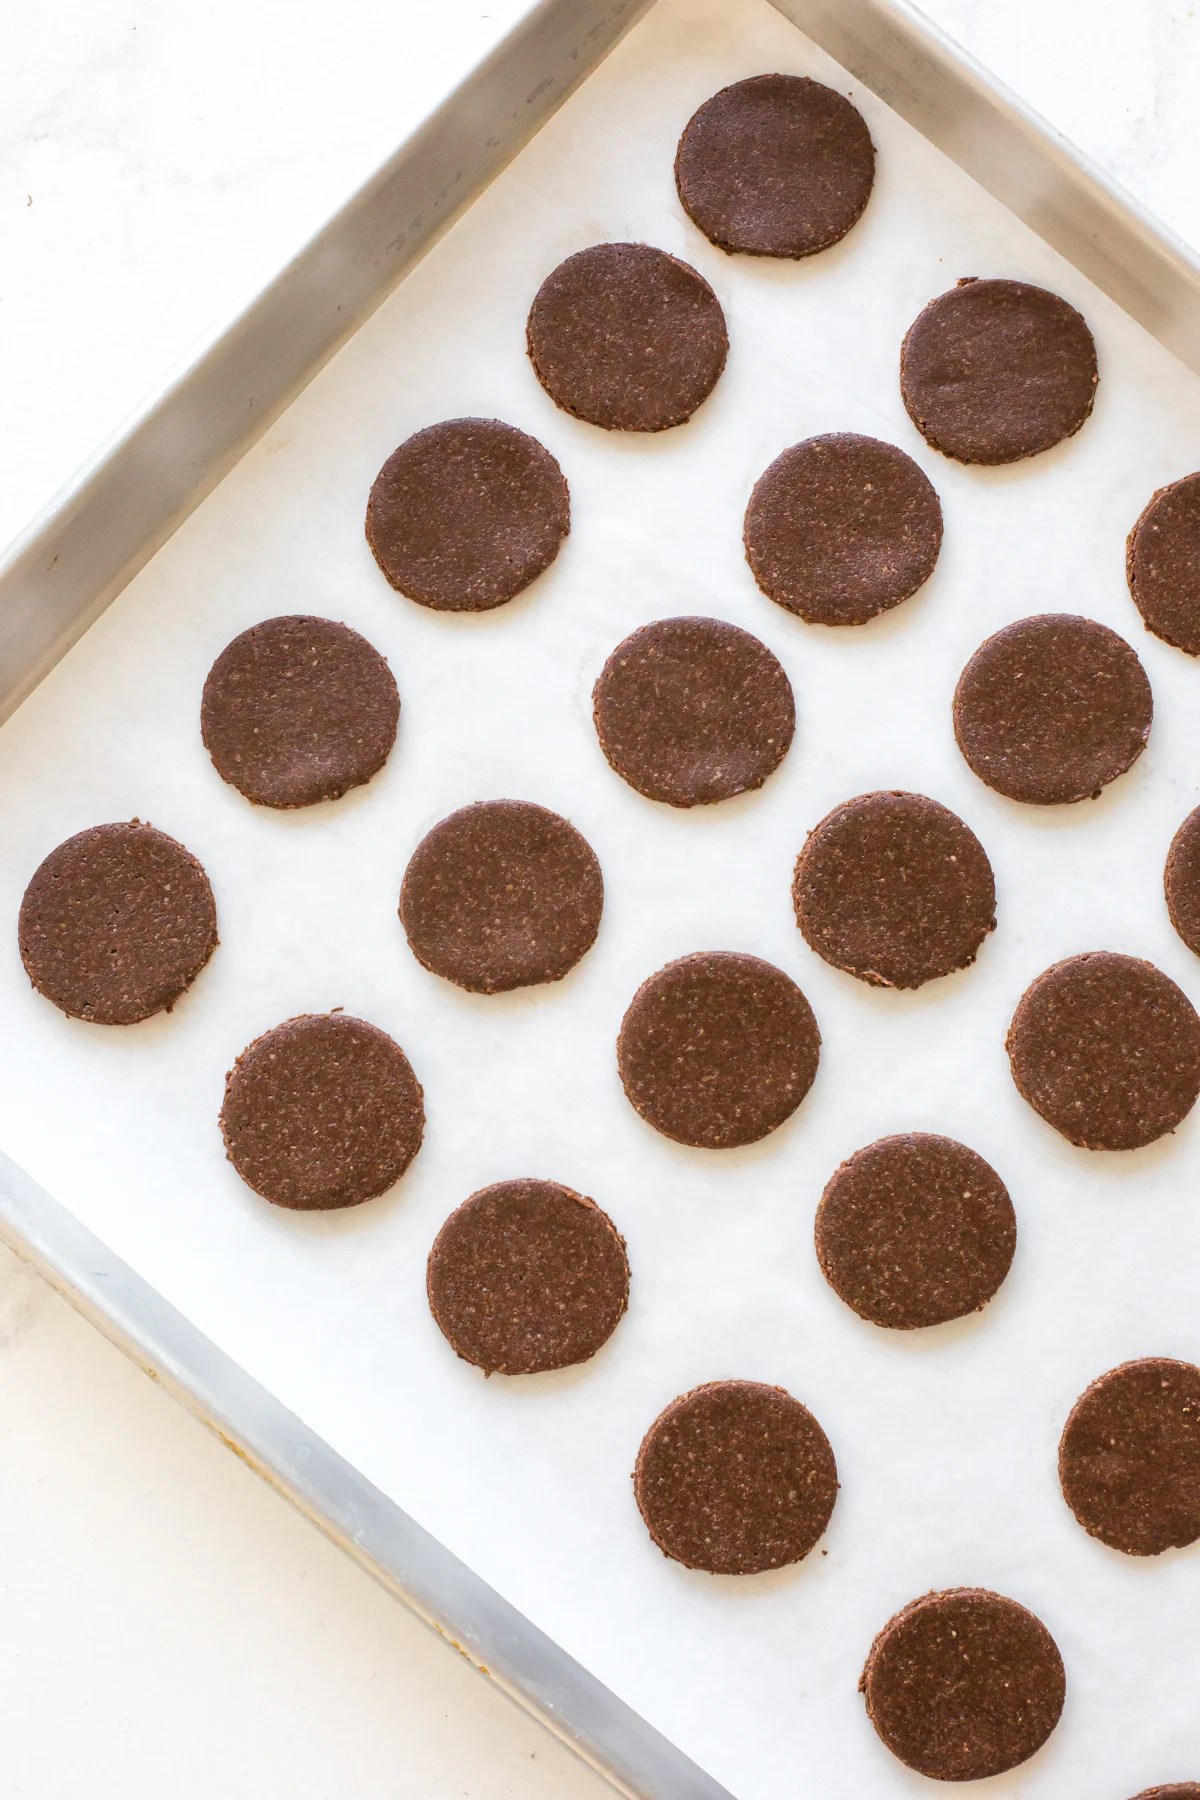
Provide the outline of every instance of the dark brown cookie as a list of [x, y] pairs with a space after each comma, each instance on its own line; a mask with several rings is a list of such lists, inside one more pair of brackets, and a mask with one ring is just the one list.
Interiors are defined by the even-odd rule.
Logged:
[[1059, 1448], [1059, 1477], [1068, 1506], [1088, 1533], [1110, 1547], [1130, 1555], [1153, 1556], [1172, 1548], [1183, 1548], [1200, 1539], [1200, 1368], [1190, 1363], [1162, 1358], [1148, 1358], [1125, 1363], [1095, 1380], [1076, 1403], [1065, 1425]]
[[458, 1355], [485, 1371], [516, 1375], [558, 1369], [588, 1360], [604, 1345], [627, 1308], [630, 1280], [624, 1241], [606, 1214], [591, 1200], [548, 1180], [519, 1179], [500, 1182], [475, 1193], [449, 1216], [438, 1235], [428, 1259], [427, 1290], [433, 1318]]
[[269, 1202], [295, 1210], [328, 1210], [354, 1205], [385, 1192], [402, 1176], [421, 1146], [424, 1128], [423, 1091], [403, 1051], [387, 1034], [367, 1022], [341, 1013], [296, 1016], [258, 1038], [243, 1052], [227, 1076], [220, 1123], [228, 1157], [245, 1183]]
[[400, 896], [400, 917], [413, 952], [425, 968], [470, 991], [489, 994], [562, 979], [591, 947], [598, 933], [603, 901], [603, 883], [599, 864], [588, 842], [564, 817], [534, 803], [505, 799], [465, 806], [440, 822], [420, 841], [406, 869]]
[[746, 1145], [767, 1136], [793, 1114], [811, 1087], [819, 1060], [820, 1036], [812, 1011], [802, 992], [781, 969], [756, 957], [738, 953], [696, 953], [667, 964], [639, 987], [623, 1019], [617, 1046], [620, 1077], [630, 1103], [651, 1126], [680, 1143], [711, 1150]]
[[1186, 945], [1200, 956], [1200, 808], [1196, 808], [1183, 822], [1171, 842], [1164, 873], [1164, 888], [1170, 919]]
[[949, 1781], [977, 1780], [1002, 1773], [1024, 1763], [1046, 1742], [1060, 1719], [1065, 1699], [1065, 1673], [1058, 1647], [1040, 1620], [1017, 1602], [987, 1590], [960, 1588], [924, 1595], [897, 1613], [874, 1639], [860, 1683], [870, 1720], [884, 1744], [903, 1764], [930, 1778]]
[[1047, 450], [1077, 432], [1091, 413], [1098, 379], [1095, 344], [1085, 320], [1066, 300], [1039, 287], [1011, 280], [966, 278], [928, 304], [908, 331], [901, 352], [901, 385], [904, 404], [917, 429], [934, 448], [961, 462], [990, 465], [1010, 463]]
[[837, 1468], [828, 1438], [810, 1411], [782, 1388], [751, 1381], [725, 1380], [700, 1386], [674, 1400], [653, 1423], [641, 1443], [633, 1478], [636, 1502], [652, 1539], [665, 1555], [690, 1568], [731, 1575], [753, 1574], [798, 1562], [812, 1550], [829, 1523], [838, 1491]]
[[33, 985], [67, 1015], [103, 1025], [128, 1025], [172, 1007], [208, 962], [218, 942], [214, 897], [203, 867], [181, 844], [149, 825], [138, 820], [94, 826], [64, 841], [43, 860], [26, 889], [19, 914], [18, 937], [21, 959]]
[[292, 809], [336, 798], [371, 779], [383, 765], [394, 743], [400, 708], [398, 690], [385, 660], [364, 638], [344, 624], [317, 617], [283, 616], [264, 621], [237, 636], [217, 658], [204, 685], [201, 712], [201, 736], [219, 774], [255, 804]]
[[410, 436], [385, 462], [370, 492], [365, 529], [373, 555], [392, 586], [413, 600], [436, 610], [467, 612], [487, 611], [512, 599], [552, 564], [570, 527], [568, 486], [554, 457], [534, 438], [499, 420], [467, 418], [440, 422]]
[[919, 794], [887, 791], [864, 794], [837, 807], [810, 832], [796, 865], [792, 893], [798, 923], [809, 945], [829, 963], [873, 985], [909, 989], [970, 965], [995, 922], [995, 888], [991, 865], [979, 841], [960, 818], [939, 803]]
[[682, 134], [675, 161], [676, 184], [684, 209], [707, 238], [728, 252], [797, 259], [825, 249], [845, 236], [864, 212], [874, 182], [875, 150], [864, 118], [842, 94], [812, 79], [769, 73], [725, 87], [697, 109]]
[[926, 1132], [887, 1137], [862, 1148], [838, 1168], [825, 1188], [816, 1216], [815, 1244], [822, 1271], [835, 1292], [862, 1318], [881, 1326], [907, 1330], [937, 1325], [979, 1311], [992, 1298], [1009, 1272], [1016, 1245], [1016, 1219], [1008, 1190], [984, 1158], [955, 1140]]
[[1142, 753], [1150, 732], [1154, 705], [1149, 682], [1137, 655], [1122, 638], [1097, 621], [1073, 615], [1051, 614], [1022, 619], [988, 638], [972, 656], [958, 681], [953, 704], [954, 731], [963, 757], [983, 782], [1010, 799], [1038, 805], [1060, 804], [1098, 797], [1103, 787], [1125, 772]]
[[1130, 592], [1148, 630], [1165, 642], [1194, 656], [1200, 654], [1200, 473], [1193, 473], [1154, 493], [1127, 539], [1126, 570]]
[[743, 539], [746, 557], [760, 589], [779, 605], [812, 623], [837, 626], [860, 625], [909, 598], [932, 574], [942, 542], [942, 513], [937, 494], [920, 467], [898, 447], [864, 436], [839, 432], [811, 439], [786, 449], [757, 480], [745, 515]]
[[1200, 1783], [1184, 1782], [1151, 1787], [1136, 1796], [1133, 1800], [1200, 1800]]
[[628, 636], [608, 659], [593, 691], [594, 720], [602, 750], [615, 771], [646, 797], [682, 808], [718, 801], [761, 786], [786, 755], [794, 735], [795, 709], [791, 686], [779, 660], [756, 637], [723, 620], [685, 617], [657, 621]]
[[1064, 959], [1041, 974], [1020, 998], [1006, 1040], [1014, 1083], [1034, 1110], [1073, 1144], [1092, 1150], [1128, 1150], [1143, 1146], [1174, 1130], [1192, 1109], [1200, 1089], [1200, 1019], [1183, 991], [1152, 963], [1113, 952], [1091, 952]]
[[660, 250], [643, 244], [607, 243], [593, 246], [567, 258], [542, 282], [528, 317], [527, 349], [539, 381], [559, 407], [582, 420], [609, 429], [654, 432], [685, 423], [708, 396], [724, 368], [729, 344], [725, 320], [715, 293], [695, 269]]

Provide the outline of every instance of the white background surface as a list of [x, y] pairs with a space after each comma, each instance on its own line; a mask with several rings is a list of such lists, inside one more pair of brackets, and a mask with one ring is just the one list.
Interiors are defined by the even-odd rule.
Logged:
[[[5, 1627], [0, 1658], [10, 1792], [38, 1797], [64, 1791], [85, 1774], [90, 1793], [148, 1794], [169, 1776], [177, 1791], [401, 1796], [586, 1794], [596, 1787], [426, 1638], [22, 1272], [6, 1277], [0, 1373], [6, 1478], [0, 1489]], [[207, 9], [48, 6], [11, 22], [0, 109], [4, 172], [0, 203], [0, 529], [15, 528], [200, 330], [261, 278], [395, 137], [415, 108], [504, 23], [504, 9], [412, 8], [346, 0], [336, 9], [215, 6]], [[1077, 0], [996, 8], [944, 2], [935, 10], [1000, 72], [1185, 233], [1200, 236], [1200, 204], [1190, 179], [1198, 36], [1184, 10], [1111, 0], [1100, 16]], [[54, 1729], [60, 1718], [86, 1722], [74, 1736]]]

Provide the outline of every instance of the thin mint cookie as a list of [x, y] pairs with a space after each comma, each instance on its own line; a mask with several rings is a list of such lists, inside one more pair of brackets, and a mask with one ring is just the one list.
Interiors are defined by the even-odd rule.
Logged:
[[1186, 945], [1200, 956], [1200, 808], [1196, 808], [1181, 824], [1170, 845], [1164, 873], [1164, 890], [1171, 922]]
[[712, 391], [725, 365], [729, 339], [722, 309], [711, 287], [694, 268], [660, 250], [643, 244], [605, 243], [580, 251], [559, 264], [541, 284], [527, 319], [527, 350], [538, 380], [559, 407], [580, 419], [608, 429], [655, 432], [685, 423]]
[[932, 447], [960, 462], [989, 465], [1006, 464], [1041, 453], [1079, 431], [1092, 410], [1098, 378], [1095, 344], [1085, 320], [1066, 300], [1042, 288], [1016, 281], [970, 277], [929, 303], [909, 329], [901, 351], [901, 395], [913, 423]]
[[1126, 569], [1129, 590], [1148, 630], [1165, 642], [1194, 656], [1200, 654], [1200, 473], [1190, 474], [1154, 493], [1127, 538]]
[[212, 888], [200, 863], [182, 844], [148, 824], [135, 820], [91, 827], [61, 843], [41, 863], [27, 886], [19, 913], [18, 940], [21, 959], [33, 986], [68, 1016], [108, 1025], [130, 1025], [173, 1007], [207, 963], [219, 941]]
[[994, 880], [990, 862], [978, 839], [953, 812], [926, 796], [889, 790], [861, 795], [832, 810], [809, 834], [795, 867], [793, 898], [797, 921], [806, 941], [825, 961], [873, 985], [910, 989], [970, 965], [996, 921]]
[[880, 1139], [855, 1153], [837, 1169], [824, 1190], [816, 1215], [815, 1244], [823, 1275], [840, 1298], [861, 1317], [876, 1325], [905, 1330], [934, 1326], [981, 1310], [999, 1289], [1011, 1266], [1016, 1244], [1016, 1218], [1008, 1191], [994, 1169], [977, 1153], [953, 1139], [929, 1133], [908, 1133]]
[[727, 252], [796, 259], [819, 252], [844, 238], [863, 213], [873, 187], [876, 155], [867, 125], [858, 110], [838, 92], [812, 79], [767, 73], [723, 88], [697, 110], [682, 133], [675, 161], [676, 185], [683, 208], [707, 238]]
[[518, 1179], [499, 1182], [474, 1194], [451, 1214], [438, 1234], [427, 1263], [427, 1293], [433, 1317], [456, 1354], [488, 1373], [527, 1374], [563, 1368], [591, 1359], [606, 1342], [627, 1308], [630, 1276], [624, 1241], [607, 1215], [592, 1200], [549, 1180]]
[[771, 600], [810, 623], [838, 626], [861, 625], [912, 596], [931, 575], [940, 551], [944, 526], [938, 494], [918, 465], [898, 447], [863, 435], [837, 433], [808, 439], [782, 452], [756, 482], [745, 516], [743, 532], [745, 555], [759, 587]]
[[254, 803], [277, 808], [297, 808], [336, 798], [371, 779], [385, 763], [395, 739], [400, 709], [398, 689], [385, 660], [364, 638], [344, 624], [315, 616], [283, 616], [263, 621], [238, 635], [217, 658], [204, 685], [201, 709], [201, 736], [219, 775]]
[[1184, 992], [1150, 962], [1111, 952], [1089, 952], [1060, 961], [1037, 978], [1021, 998], [1009, 1027], [1007, 1046], [1014, 1083], [1025, 1100], [1073, 1145], [1094, 1150], [1126, 1150], [1142, 1147], [1175, 1130], [1191, 1110], [1200, 1091], [1200, 1019]]
[[1061, 1438], [1058, 1467], [1064, 1498], [1082, 1527], [1106, 1545], [1130, 1555], [1153, 1556], [1172, 1548], [1184, 1548], [1200, 1539], [1200, 1369], [1191, 1363], [1163, 1358], [1147, 1358], [1125, 1363], [1093, 1381], [1072, 1409]]
[[755, 637], [724, 620], [684, 617], [660, 620], [631, 634], [609, 656], [593, 692], [594, 721], [602, 751], [615, 771], [645, 797], [681, 808], [713, 803], [762, 786], [790, 748], [795, 728], [795, 704], [789, 679], [775, 655]]
[[571, 527], [568, 487], [556, 460], [535, 438], [499, 420], [464, 418], [438, 422], [409, 437], [385, 462], [370, 491], [365, 530], [374, 557], [391, 585], [414, 601], [436, 610], [459, 612], [487, 611], [512, 600], [551, 565]]
[[633, 1477], [636, 1502], [652, 1540], [666, 1556], [690, 1568], [726, 1575], [753, 1574], [799, 1562], [815, 1547], [830, 1521], [838, 1490], [836, 1462], [827, 1437], [812, 1413], [783, 1389], [752, 1381], [724, 1380], [700, 1386], [674, 1400], [652, 1424], [641, 1444]]
[[579, 831], [560, 815], [533, 803], [506, 799], [469, 805], [444, 818], [417, 844], [402, 881], [399, 912], [412, 951], [425, 968], [469, 991], [490, 994], [562, 979], [592, 946], [598, 933], [603, 901], [603, 881], [597, 857]]
[[1013, 800], [1039, 805], [1062, 804], [1097, 797], [1105, 786], [1127, 771], [1146, 748], [1152, 721], [1153, 701], [1149, 681], [1135, 652], [1122, 638], [1097, 621], [1069, 614], [1048, 614], [1018, 620], [987, 639], [969, 660], [959, 680], [953, 701], [953, 724], [959, 748], [975, 774], [991, 788]]

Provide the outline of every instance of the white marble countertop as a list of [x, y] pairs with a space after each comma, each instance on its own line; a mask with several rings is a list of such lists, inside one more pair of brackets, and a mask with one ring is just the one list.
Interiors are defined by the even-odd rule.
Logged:
[[[596, 1800], [608, 1790], [402, 1612], [8, 1255], [0, 1251], [0, 1539], [4, 1543], [0, 1689], [5, 1695], [5, 1791], [11, 1800], [43, 1800], [78, 1789], [94, 1800], [158, 1793], [324, 1800], [505, 1800]], [[200, 8], [158, 0], [41, 0], [6, 17], [0, 96], [0, 541], [15, 533], [193, 340], [261, 281], [520, 9], [514, 0], [215, 0]], [[926, 0], [930, 14], [1177, 231], [1200, 243], [1200, 187], [1195, 178], [1195, 120], [1200, 94], [1200, 18], [1188, 0]]]

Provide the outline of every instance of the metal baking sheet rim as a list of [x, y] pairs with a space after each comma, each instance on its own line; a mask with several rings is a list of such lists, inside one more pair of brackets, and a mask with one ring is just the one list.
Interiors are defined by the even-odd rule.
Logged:
[[[0, 719], [8, 716], [393, 288], [652, 4], [652, 0], [536, 0], [520, 21], [247, 306], [188, 359], [60, 494], [0, 561]], [[27, 1260], [97, 1328], [437, 1633], [630, 1800], [733, 1800], [731, 1795], [578, 1664], [333, 1451], [0, 1152], [0, 1238]], [[772, 0], [775, 8], [1006, 205], [1188, 366], [1200, 373], [1200, 259], [903, 0]]]

